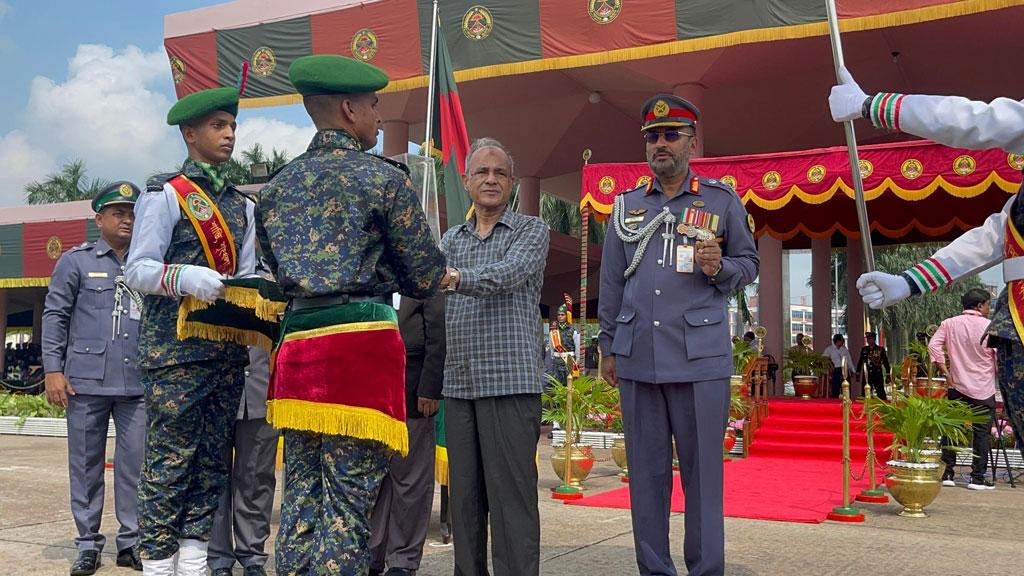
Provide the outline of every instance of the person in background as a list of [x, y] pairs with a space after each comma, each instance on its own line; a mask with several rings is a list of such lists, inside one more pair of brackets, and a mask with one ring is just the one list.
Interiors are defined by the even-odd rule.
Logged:
[[875, 396], [883, 401], [887, 400], [885, 388], [891, 369], [885, 348], [876, 343], [876, 333], [868, 331], [864, 335], [865, 345], [861, 349], [856, 371], [872, 386]]
[[823, 354], [829, 358], [833, 365], [833, 369], [831, 377], [831, 397], [836, 398], [840, 397], [841, 391], [841, 383], [843, 379], [843, 373], [844, 359], [846, 370], [848, 375], [852, 375], [854, 367], [849, 350], [845, 345], [845, 339], [842, 334], [835, 334], [832, 338], [832, 344], [825, 348]]
[[[984, 410], [986, 421], [973, 423], [973, 433], [971, 478], [966, 488], [974, 490], [986, 490], [994, 488], [993, 483], [985, 478], [990, 444], [990, 431], [995, 412], [996, 365], [995, 350], [986, 345], [986, 332], [990, 323], [989, 318], [991, 296], [985, 289], [974, 288], [965, 292], [961, 298], [963, 312], [942, 322], [928, 344], [930, 359], [951, 385], [947, 393], [950, 400], [960, 400]], [[944, 486], [955, 486], [954, 469], [956, 462], [956, 451], [943, 449], [942, 459], [946, 466], [942, 480]], [[941, 445], [948, 446], [948, 439], [943, 436]]]

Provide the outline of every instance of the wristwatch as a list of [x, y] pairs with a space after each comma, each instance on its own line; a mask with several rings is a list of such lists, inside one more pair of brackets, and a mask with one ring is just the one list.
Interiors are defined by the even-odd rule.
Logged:
[[454, 293], [456, 290], [456, 285], [459, 275], [456, 269], [453, 268], [449, 270], [449, 282], [445, 289], [445, 293]]

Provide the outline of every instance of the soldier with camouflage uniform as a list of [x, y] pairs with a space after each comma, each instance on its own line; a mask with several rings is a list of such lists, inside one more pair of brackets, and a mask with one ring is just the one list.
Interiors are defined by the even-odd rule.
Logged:
[[136, 207], [136, 225], [142, 233], [134, 235], [126, 268], [128, 285], [145, 294], [140, 331], [139, 356], [149, 424], [139, 496], [140, 545], [145, 575], [174, 575], [177, 556], [177, 574], [184, 576], [205, 575], [207, 544], [220, 494], [225, 488], [227, 473], [223, 453], [242, 392], [247, 351], [243, 345], [190, 338], [178, 340], [176, 329], [180, 299], [187, 295], [209, 302], [223, 294], [222, 278], [252, 275], [255, 268], [254, 203], [243, 195], [222, 175], [221, 164], [229, 160], [234, 147], [238, 92], [234, 87], [202, 91], [182, 98], [168, 111], [167, 124], [179, 126], [189, 154], [180, 172], [153, 177]]
[[376, 92], [389, 82], [385, 74], [376, 67], [335, 54], [301, 57], [290, 66], [289, 75], [318, 131], [306, 152], [287, 165], [262, 191], [256, 227], [264, 255], [289, 303], [268, 396], [268, 420], [284, 430], [285, 474], [280, 525], [276, 546], [276, 569], [279, 574], [367, 574], [369, 559], [369, 517], [393, 452], [407, 453], [408, 437], [405, 422], [404, 351], [391, 298], [392, 292], [423, 299], [436, 292], [445, 270], [443, 257], [433, 239], [407, 174], [392, 162], [364, 153], [376, 144], [379, 120]]

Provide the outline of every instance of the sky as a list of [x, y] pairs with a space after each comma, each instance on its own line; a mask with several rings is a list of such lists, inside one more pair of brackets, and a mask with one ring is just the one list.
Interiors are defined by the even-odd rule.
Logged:
[[[65, 162], [76, 159], [84, 161], [90, 178], [113, 180], [127, 179], [142, 184], [148, 174], [176, 169], [186, 155], [178, 130], [166, 125], [164, 116], [176, 97], [163, 44], [163, 15], [218, 3], [210, 0], [146, 1], [107, 0], [90, 2], [59, 0], [0, 0], [0, 58], [4, 71], [0, 101], [0, 207], [24, 204], [24, 186], [60, 169]], [[244, 110], [239, 114], [236, 151], [242, 151], [258, 141], [268, 150], [277, 147], [292, 157], [304, 151], [315, 131], [301, 105]]]

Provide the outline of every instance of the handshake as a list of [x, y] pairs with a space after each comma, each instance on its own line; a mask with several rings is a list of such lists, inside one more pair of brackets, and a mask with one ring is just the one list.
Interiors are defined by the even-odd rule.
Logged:
[[441, 291], [448, 292], [454, 292], [458, 285], [460, 279], [460, 275], [459, 271], [453, 268], [447, 267], [440, 281], [439, 288]]

